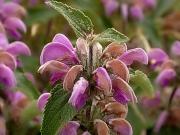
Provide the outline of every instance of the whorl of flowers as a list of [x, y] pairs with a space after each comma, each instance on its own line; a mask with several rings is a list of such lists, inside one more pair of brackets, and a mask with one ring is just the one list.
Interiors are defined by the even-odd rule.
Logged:
[[26, 15], [26, 11], [23, 7], [18, 4], [13, 2], [9, 2], [1, 1], [0, 8], [0, 33], [3, 33], [10, 37], [15, 39], [17, 40], [21, 39], [22, 35], [22, 33], [25, 33], [26, 31], [26, 26], [22, 20], [22, 18]]
[[[100, 118], [94, 120], [94, 127], [99, 135], [107, 135], [111, 133], [109, 127], [116, 133], [124, 135], [132, 135], [132, 128], [129, 123], [129, 122], [125, 120], [127, 113], [128, 109], [127, 104], [130, 102], [136, 103], [137, 99], [133, 90], [128, 84], [129, 80], [129, 66], [136, 61], [144, 64], [148, 64], [148, 58], [146, 53], [143, 49], [139, 48], [132, 49], [128, 50], [126, 44], [119, 44], [114, 42], [110, 44], [104, 49], [100, 43], [96, 42], [92, 42], [91, 39], [78, 38], [76, 42], [76, 47], [74, 48], [71, 42], [64, 34], [58, 34], [53, 38], [52, 42], [48, 43], [43, 49], [40, 58], [40, 64], [39, 73], [50, 76], [50, 81], [53, 85], [59, 81], [63, 81], [63, 87], [67, 92], [71, 93], [71, 95], [68, 102], [78, 110], [81, 110], [86, 104], [86, 102], [92, 102], [92, 108], [99, 107], [104, 115]], [[60, 133], [62, 135], [66, 135], [70, 132], [76, 133], [80, 125], [77, 122], [71, 121], [64, 128]], [[44, 93], [39, 97], [38, 105], [41, 110], [43, 109], [50, 95], [49, 93]], [[87, 131], [83, 134], [89, 134]]]

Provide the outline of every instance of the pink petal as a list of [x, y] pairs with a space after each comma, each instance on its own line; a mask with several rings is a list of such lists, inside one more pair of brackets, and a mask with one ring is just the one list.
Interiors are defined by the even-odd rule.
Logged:
[[129, 71], [126, 65], [121, 61], [117, 59], [113, 59], [113, 60], [107, 62], [106, 64], [106, 68], [111, 69], [111, 72], [115, 75], [116, 75], [121, 78], [125, 81], [128, 82], [129, 80]]
[[114, 128], [112, 129], [118, 133], [118, 134], [123, 135], [133, 135], [133, 131], [131, 126], [129, 122], [122, 118], [114, 118], [116, 119], [111, 119], [109, 122], [109, 124]]
[[41, 53], [40, 59], [40, 63], [43, 64], [48, 61], [53, 60], [57, 60], [62, 62], [66, 64], [77, 64], [79, 61], [76, 54], [66, 46], [60, 43], [56, 42], [50, 42], [52, 43], [48, 43], [43, 49]]
[[12, 42], [11, 45], [10, 43], [6, 50], [8, 52], [14, 55], [15, 56], [23, 55], [30, 56], [31, 54], [31, 52], [28, 46], [24, 43], [19, 41], [14, 41], [16, 42]]
[[87, 89], [89, 85], [88, 81], [86, 80], [82, 77], [79, 79], [80, 80], [76, 82], [73, 88], [73, 90], [71, 96], [72, 97], [70, 97], [68, 102], [73, 106], [79, 110], [80, 109], [84, 106], [88, 97], [87, 93]]
[[112, 87], [112, 83], [110, 78], [105, 68], [101, 67], [98, 68], [93, 72], [95, 81], [96, 81], [97, 87], [101, 90], [107, 95], [109, 95], [111, 93]]
[[83, 70], [83, 66], [81, 65], [76, 65], [72, 67], [71, 67], [69, 71], [67, 73], [64, 79], [63, 84], [63, 88], [68, 91], [72, 91], [73, 85], [74, 87], [74, 83], [77, 77]]
[[51, 95], [50, 93], [44, 93], [38, 98], [37, 105], [39, 109], [39, 110], [43, 111], [45, 108], [46, 103], [47, 105], [48, 100]]
[[148, 64], [148, 57], [146, 53], [143, 49], [139, 48], [134, 48], [136, 49], [131, 49], [126, 52], [120, 56], [119, 57], [118, 59], [122, 61], [127, 65], [129, 65], [133, 64], [134, 61], [137, 61], [144, 64]]
[[105, 122], [99, 119], [95, 119], [94, 122], [94, 126], [97, 132], [97, 135], [109, 135], [110, 133], [109, 128]]
[[171, 51], [172, 54], [178, 56], [180, 56], [180, 41], [175, 41], [172, 46]]
[[59, 33], [60, 34], [56, 34], [52, 41], [53, 42], [57, 42], [62, 44], [69, 48], [70, 50], [74, 51], [74, 49], [72, 44], [70, 40], [64, 35]]
[[17, 66], [16, 60], [14, 56], [7, 52], [2, 51], [1, 53], [0, 51], [0, 63], [3, 63], [4, 64], [13, 70], [15, 70], [15, 69]]
[[4, 84], [2, 85], [6, 88], [11, 88], [16, 86], [16, 80], [15, 76], [13, 72], [10, 68], [3, 64], [0, 64], [0, 84]]
[[69, 121], [60, 132], [59, 135], [77, 135], [77, 131], [80, 126], [80, 124], [78, 122], [74, 121]]

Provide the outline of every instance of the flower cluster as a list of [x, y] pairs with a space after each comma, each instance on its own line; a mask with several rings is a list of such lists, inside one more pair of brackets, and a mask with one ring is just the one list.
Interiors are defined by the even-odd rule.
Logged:
[[26, 15], [26, 11], [23, 7], [16, 3], [12, 2], [7, 2], [1, 1], [0, 4], [0, 32], [5, 34], [17, 40], [18, 40], [22, 37], [22, 33], [25, 33], [26, 31], [26, 26], [22, 20], [20, 19]]
[[[114, 132], [119, 133], [125, 135], [132, 135], [132, 129], [129, 123], [125, 119], [127, 112], [127, 106], [128, 102], [136, 103], [137, 99], [133, 90], [128, 84], [129, 80], [129, 71], [128, 67], [136, 61], [144, 64], [148, 64], [148, 57], [146, 53], [143, 49], [139, 48], [132, 49], [128, 50], [126, 44], [119, 44], [114, 42], [108, 45], [104, 50], [101, 44], [93, 41], [89, 39], [78, 38], [76, 42], [76, 48], [74, 48], [71, 42], [65, 35], [61, 34], [57, 34], [52, 41], [45, 46], [42, 51], [40, 58], [41, 67], [39, 69], [39, 73], [50, 76], [50, 81], [53, 85], [59, 81], [63, 81], [63, 87], [67, 92], [71, 93], [71, 95], [68, 102], [78, 110], [80, 110], [85, 105], [87, 101], [91, 101], [93, 105], [91, 106], [97, 106], [101, 108], [102, 112], [107, 112], [107, 114], [101, 118], [102, 120], [98, 119], [94, 120], [94, 125], [97, 130], [97, 134], [109, 134], [110, 131], [107, 125], [111, 126]], [[44, 93], [39, 97], [38, 105], [41, 110], [43, 109], [50, 95], [49, 93]], [[64, 135], [67, 127], [71, 126], [73, 131], [78, 129], [79, 125], [75, 122], [69, 122], [66, 127], [62, 131]]]
[[104, 4], [105, 11], [107, 16], [110, 16], [113, 12], [118, 10], [120, 7], [121, 13], [122, 15], [125, 20], [129, 19], [128, 18], [128, 16], [135, 20], [142, 21], [144, 18], [144, 11], [147, 9], [151, 9], [155, 7], [156, 5], [156, 0], [135, 0], [131, 1], [123, 2], [121, 4], [116, 0], [102, 0], [103, 6]]
[[[151, 69], [152, 69], [158, 72], [158, 73], [157, 77], [155, 81], [158, 86], [160, 86], [154, 97], [148, 98], [147, 97], [142, 100], [143, 106], [146, 108], [152, 107], [151, 108], [150, 112], [158, 111], [159, 115], [156, 122], [154, 130], [155, 132], [159, 132], [162, 126], [173, 119], [176, 119], [176, 121], [170, 122], [169, 123], [176, 125], [180, 120], [179, 116], [177, 114], [180, 110], [179, 106], [178, 105], [180, 101], [179, 98], [180, 89], [179, 82], [180, 81], [178, 77], [179, 75], [179, 61], [178, 59], [180, 55], [179, 53], [180, 45], [180, 41], [175, 41], [172, 45], [171, 50], [172, 58], [170, 58], [166, 52], [159, 48], [152, 48], [148, 53], [149, 61]], [[172, 104], [173, 101], [173, 106]]]

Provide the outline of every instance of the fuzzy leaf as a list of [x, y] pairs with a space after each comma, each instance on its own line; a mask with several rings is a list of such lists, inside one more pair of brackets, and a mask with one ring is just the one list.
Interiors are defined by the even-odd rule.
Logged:
[[130, 39], [128, 37], [118, 31], [113, 28], [109, 28], [107, 29], [103, 32], [98, 35], [94, 38], [94, 41], [103, 42], [114, 42], [121, 43], [126, 42]]
[[68, 121], [72, 120], [72, 118], [76, 115], [76, 111], [68, 102], [67, 104], [69, 97], [69, 93], [68, 93], [62, 89], [63, 88], [59, 85], [52, 90], [50, 99], [49, 100], [45, 108], [43, 120], [41, 130], [41, 134], [44, 135], [55, 135]]
[[86, 37], [87, 35], [92, 33], [93, 31], [93, 25], [90, 19], [81, 11], [77, 9], [71, 7], [67, 5], [62, 3], [63, 2], [59, 2], [52, 0], [46, 2], [47, 4], [48, 5], [58, 11], [59, 13], [65, 17], [65, 18], [69, 23], [78, 37], [83, 36], [81, 37]]
[[133, 88], [135, 91], [135, 92], [140, 94], [149, 96], [154, 94], [154, 89], [149, 78], [148, 78], [146, 74], [145, 74], [141, 71], [137, 70], [136, 72], [135, 70], [135, 73], [130, 75], [130, 84]]

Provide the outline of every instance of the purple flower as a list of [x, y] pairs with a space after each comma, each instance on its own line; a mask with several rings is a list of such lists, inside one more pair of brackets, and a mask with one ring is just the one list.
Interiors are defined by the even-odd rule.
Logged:
[[161, 71], [156, 80], [156, 83], [163, 87], [165, 87], [169, 85], [172, 80], [176, 77], [176, 71], [175, 73], [174, 69], [163, 69], [165, 70]]
[[77, 131], [80, 126], [80, 124], [78, 122], [74, 121], [70, 121], [64, 126], [63, 130], [62, 128], [59, 134], [60, 135], [77, 135]]
[[98, 88], [98, 89], [103, 90], [103, 92], [107, 95], [109, 95], [111, 93], [112, 87], [112, 83], [110, 78], [105, 68], [101, 67], [97, 68], [93, 73], [94, 73], [94, 78], [96, 82], [96, 84]]
[[139, 5], [134, 5], [130, 7], [130, 11], [129, 11], [131, 16], [134, 20], [141, 21], [145, 18], [144, 17], [142, 6], [141, 8]]
[[144, 64], [148, 64], [148, 57], [146, 53], [143, 49], [139, 48], [134, 48], [136, 49], [131, 49], [124, 53], [120, 56], [117, 58], [120, 60], [126, 64], [126, 65], [130, 65], [133, 64], [134, 61], [137, 61]]
[[157, 67], [158, 66], [159, 66], [167, 60], [170, 58], [168, 56], [162, 49], [158, 48], [155, 48], [151, 49], [148, 53], [149, 63], [150, 61], [151, 66], [153, 69]]
[[52, 95], [49, 93], [43, 93], [38, 99], [37, 103], [38, 109], [39, 107], [39, 110], [43, 111], [45, 108], [46, 102], [47, 104], [49, 97]]
[[159, 116], [157, 120], [155, 125], [154, 132], [158, 133], [163, 125], [164, 125], [166, 121], [168, 116], [168, 112], [166, 111], [162, 111]]
[[180, 56], [180, 41], [176, 41], [172, 44], [171, 53], [176, 56]]
[[102, 0], [102, 2], [104, 6], [106, 15], [109, 16], [111, 16], [114, 11], [116, 11], [119, 6], [118, 2], [115, 0]]
[[133, 90], [128, 84], [128, 83], [124, 81], [124, 80], [119, 77], [113, 77], [112, 81], [113, 95], [114, 99], [122, 104], [126, 104], [127, 102], [132, 101], [133, 103], [137, 102], [137, 99]]
[[73, 90], [71, 96], [72, 97], [70, 97], [68, 102], [73, 106], [78, 109], [81, 109], [85, 104], [88, 97], [87, 93], [87, 89], [89, 85], [88, 81], [86, 80], [82, 77], [75, 83], [75, 84], [73, 88]]
[[95, 119], [94, 122], [94, 126], [97, 132], [97, 135], [109, 135], [110, 133], [110, 131], [108, 125], [103, 121], [99, 119]]
[[0, 84], [4, 85], [2, 86], [8, 89], [9, 88], [11, 88], [15, 86], [16, 85], [16, 81], [13, 71], [7, 66], [3, 64], [0, 64]]
[[129, 122], [122, 118], [114, 118], [116, 119], [111, 119], [109, 122], [109, 123], [112, 127], [114, 131], [117, 131], [115, 132], [121, 135], [133, 135], [133, 131], [131, 125], [130, 126]]

